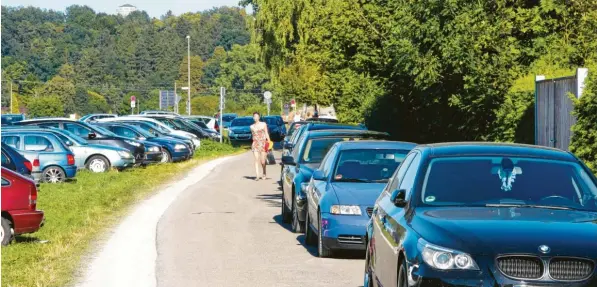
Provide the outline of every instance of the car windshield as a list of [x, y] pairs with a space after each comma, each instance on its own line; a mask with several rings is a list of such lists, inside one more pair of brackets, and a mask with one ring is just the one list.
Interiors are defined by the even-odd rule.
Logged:
[[576, 209], [597, 211], [597, 187], [594, 181], [578, 163], [570, 162], [532, 158], [510, 157], [460, 157], [456, 158], [436, 158], [431, 161], [426, 173], [422, 191], [422, 202], [428, 205], [439, 206], [453, 205], [460, 206], [516, 206], [563, 209]]
[[249, 126], [253, 124], [254, 122], [255, 121], [251, 118], [237, 118], [233, 120], [232, 119], [231, 125], [232, 127], [241, 126]]
[[97, 131], [103, 135], [110, 136], [119, 136], [112, 132], [102, 127], [97, 125], [93, 125], [92, 128]]
[[351, 140], [351, 138], [333, 137], [327, 137], [325, 138], [321, 138], [309, 139], [306, 144], [301, 158], [303, 163], [320, 163], [334, 143], [342, 141], [346, 141]]
[[333, 176], [333, 181], [358, 182], [387, 182], [398, 166], [404, 159], [408, 153], [408, 150], [390, 149], [362, 149], [358, 150], [345, 150], [340, 152]]
[[222, 120], [226, 122], [234, 121], [233, 120], [237, 117], [230, 115], [224, 115], [223, 117], [222, 115]]
[[277, 125], [278, 122], [276, 118], [270, 117], [264, 117], [263, 119], [266, 123], [268, 125]]
[[209, 127], [200, 119], [194, 119], [190, 120], [191, 122], [200, 127], [205, 129], [209, 129]]
[[144, 137], [147, 138], [154, 138], [157, 137], [146, 130], [137, 126], [133, 125], [129, 125], [127, 126], [133, 129]]
[[88, 143], [86, 140], [71, 132], [67, 130], [59, 130], [61, 131], [57, 133], [57, 135], [60, 139], [64, 141], [66, 140], [70, 140], [75, 142], [80, 145], [87, 145]]

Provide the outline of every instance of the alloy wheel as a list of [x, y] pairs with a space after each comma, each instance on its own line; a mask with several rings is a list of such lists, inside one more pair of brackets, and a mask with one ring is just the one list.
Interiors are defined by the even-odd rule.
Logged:
[[54, 167], [49, 167], [44, 173], [44, 178], [46, 182], [54, 183], [63, 182], [65, 178], [65, 176], [63, 172], [60, 168]]
[[162, 151], [162, 156], [161, 163], [165, 163], [170, 162], [170, 157], [169, 153], [165, 150]]
[[89, 170], [91, 170], [93, 172], [99, 173], [107, 171], [106, 170], [106, 164], [104, 160], [97, 158], [95, 159], [93, 159], [89, 164]]

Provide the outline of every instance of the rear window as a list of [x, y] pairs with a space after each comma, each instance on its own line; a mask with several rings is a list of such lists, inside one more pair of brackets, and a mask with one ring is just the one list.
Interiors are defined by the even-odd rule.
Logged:
[[18, 136], [2, 136], [2, 142], [15, 149], [20, 149], [20, 137]]
[[39, 151], [50, 152], [54, 151], [54, 148], [52, 144], [47, 138], [40, 136], [25, 136], [24, 143], [24, 150], [29, 151]]

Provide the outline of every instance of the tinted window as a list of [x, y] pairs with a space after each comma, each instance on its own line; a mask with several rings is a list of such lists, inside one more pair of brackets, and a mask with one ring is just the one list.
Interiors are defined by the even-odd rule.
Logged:
[[112, 131], [118, 135], [129, 138], [133, 138], [137, 137], [137, 134], [130, 129], [128, 128], [118, 126], [114, 126], [113, 128], [112, 126]]
[[235, 116], [228, 115], [224, 115], [223, 117], [222, 115], [222, 120], [226, 122], [229, 122], [235, 119]]
[[51, 142], [46, 138], [42, 136], [25, 136], [24, 143], [24, 150], [29, 151], [42, 151], [49, 152], [54, 151], [54, 148]]
[[392, 177], [391, 181], [387, 190], [388, 192], [392, 192], [398, 188], [398, 185], [402, 180], [409, 166], [414, 158], [417, 154], [418, 153], [411, 153], [407, 155], [407, 156], [399, 166], [398, 168]]
[[72, 133], [81, 137], [86, 138], [88, 137], [89, 133], [91, 133], [91, 130], [85, 127], [81, 126], [77, 124], [69, 123], [64, 123], [65, 129]]
[[417, 153], [412, 162], [406, 171], [403, 178], [399, 184], [399, 189], [403, 189], [406, 190], [406, 198], [409, 199], [413, 188], [415, 183], [415, 179], [421, 162], [421, 156]]
[[339, 142], [345, 140], [342, 138], [321, 138], [317, 139], [309, 139], [306, 143], [301, 160], [304, 163], [320, 163], [321, 161], [327, 153], [334, 143]]
[[41, 123], [37, 125], [40, 127], [49, 127], [58, 128], [60, 127], [59, 123], [55, 122], [44, 122], [46, 123]]
[[14, 148], [15, 149], [20, 149], [20, 137], [18, 136], [2, 136], [2, 142]]
[[10, 163], [10, 158], [3, 152], [1, 152], [1, 160], [2, 166], [6, 165]]
[[337, 148], [336, 146], [332, 146], [332, 147], [326, 155], [322, 162], [321, 169], [326, 177], [330, 175], [334, 162], [335, 157], [333, 156]]
[[576, 163], [532, 158], [502, 157], [462, 157], [458, 158], [438, 158], [431, 161], [427, 170], [422, 195], [422, 200], [425, 204], [434, 205], [485, 206], [488, 204], [523, 205], [533, 205], [570, 208], [597, 211], [597, 188], [595, 184], [582, 167]]
[[3, 178], [2, 179], [2, 186], [6, 186], [10, 185], [9, 181]]
[[264, 117], [262, 121], [264, 121], [269, 125], [278, 125], [278, 122], [276, 118]]
[[333, 179], [336, 181], [355, 181], [355, 180], [367, 182], [387, 182], [397, 168], [407, 155], [408, 150], [380, 150], [382, 149], [370, 150], [365, 149], [361, 150], [347, 150], [341, 151], [337, 163]]
[[254, 122], [255, 121], [251, 118], [237, 118], [233, 120], [232, 119], [231, 126], [249, 126], [253, 124]]

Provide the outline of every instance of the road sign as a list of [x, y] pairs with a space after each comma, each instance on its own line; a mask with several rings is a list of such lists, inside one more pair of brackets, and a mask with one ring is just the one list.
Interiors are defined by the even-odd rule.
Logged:
[[181, 87], [182, 90], [189, 90], [189, 87]]
[[296, 103], [294, 99], [292, 99], [290, 103], [292, 105], [290, 106], [294, 108], [295, 106], [296, 108]]
[[136, 105], [135, 106], [136, 102], [136, 98], [135, 96], [131, 96], [130, 100], [131, 102], [131, 108], [134, 108]]
[[268, 91], [267, 91], [265, 92], [264, 93], [264, 99], [271, 99], [272, 97], [272, 93]]

